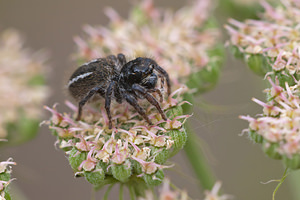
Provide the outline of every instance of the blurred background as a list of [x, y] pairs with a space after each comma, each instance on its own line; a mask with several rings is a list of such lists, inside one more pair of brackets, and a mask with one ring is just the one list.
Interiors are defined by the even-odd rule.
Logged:
[[[234, 199], [245, 200], [261, 200], [270, 199], [277, 183], [261, 184], [270, 180], [281, 178], [284, 168], [281, 162], [266, 157], [260, 146], [252, 143], [245, 135], [241, 135], [242, 130], [248, 126], [247, 122], [240, 120], [237, 116], [248, 114], [252, 116], [261, 112], [261, 108], [250, 100], [254, 97], [264, 99], [262, 91], [265, 87], [261, 79], [248, 70], [244, 63], [233, 58], [229, 52], [227, 54], [220, 80], [216, 88], [197, 99], [194, 106], [193, 116], [191, 120], [194, 130], [202, 140], [204, 150], [211, 166], [215, 172], [217, 179], [223, 182], [223, 191], [234, 196]], [[46, 105], [51, 106], [56, 102], [60, 104], [60, 108], [64, 107], [63, 103], [67, 97], [64, 90], [64, 86], [67, 82], [70, 74], [75, 67], [70, 55], [75, 51], [75, 44], [72, 38], [76, 35], [83, 35], [82, 26], [86, 24], [97, 25], [104, 25], [108, 23], [108, 18], [103, 14], [103, 9], [108, 6], [112, 7], [125, 18], [134, 1], [98, 0], [89, 0], [85, 1], [75, 0], [70, 1], [62, 0], [43, 1], [37, 0], [20, 1], [16, 0], [0, 0], [0, 31], [10, 28], [14, 28], [20, 31], [26, 39], [25, 46], [34, 50], [45, 49], [49, 52], [49, 66], [48, 83], [51, 89], [51, 93]], [[63, 152], [54, 148], [55, 138], [46, 126], [42, 126], [38, 136], [34, 140], [16, 147], [1, 149], [0, 156], [2, 161], [12, 156], [17, 165], [13, 169], [13, 177], [18, 178], [13, 184], [18, 193], [13, 194], [13, 199], [45, 200], [60, 199], [91, 199], [92, 186], [82, 178], [74, 178], [73, 173]], [[175, 167], [166, 171], [172, 182], [180, 188], [185, 188], [191, 197], [197, 199], [202, 199], [203, 194], [183, 151], [173, 158]], [[277, 193], [276, 199], [293, 199], [288, 177]], [[172, 0], [160, 1], [155, 0], [155, 4], [162, 7], [168, 7], [172, 9], [178, 9], [189, 1]], [[96, 193], [96, 199], [101, 199], [105, 191], [105, 188]], [[221, 28], [227, 16], [218, 14], [220, 20]], [[49, 113], [45, 112], [44, 117], [41, 121], [50, 117]], [[113, 191], [117, 194], [117, 185]], [[226, 40], [226, 32], [223, 39]], [[110, 199], [114, 199], [112, 195]]]

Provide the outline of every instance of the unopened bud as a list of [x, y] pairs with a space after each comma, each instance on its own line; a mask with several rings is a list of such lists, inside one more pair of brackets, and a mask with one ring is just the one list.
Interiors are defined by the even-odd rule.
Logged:
[[105, 174], [102, 168], [97, 168], [93, 171], [89, 172], [84, 172], [85, 177], [87, 181], [94, 185], [98, 185], [102, 183], [105, 177]]
[[115, 164], [111, 167], [112, 169], [112, 173], [113, 177], [121, 182], [125, 183], [126, 182], [127, 182], [132, 173], [131, 165], [130, 161], [126, 160], [125, 163], [126, 164], [120, 164], [122, 165]]
[[87, 155], [87, 153], [85, 152], [79, 152], [74, 148], [70, 151], [69, 158], [69, 162], [71, 166], [74, 171], [75, 172], [79, 171], [78, 169], [81, 164], [85, 159], [86, 161]]
[[148, 186], [156, 186], [161, 184], [164, 178], [164, 174], [163, 170], [159, 170], [155, 173], [151, 174], [145, 174], [143, 177], [143, 178], [145, 182]]

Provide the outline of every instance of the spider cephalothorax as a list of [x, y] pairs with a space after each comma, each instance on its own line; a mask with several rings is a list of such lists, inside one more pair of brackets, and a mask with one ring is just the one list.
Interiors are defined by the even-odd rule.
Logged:
[[158, 77], [164, 82], [165, 78], [167, 85], [167, 94], [170, 95], [170, 80], [167, 72], [157, 64], [154, 60], [149, 58], [139, 57], [128, 62], [123, 54], [119, 54], [116, 56], [112, 55], [105, 58], [101, 58], [93, 60], [79, 67], [71, 76], [68, 84], [68, 88], [70, 93], [79, 103], [77, 120], [80, 120], [83, 107], [87, 101], [98, 94], [104, 98], [105, 98], [105, 107], [109, 121], [109, 130], [112, 126], [110, 107], [112, 96], [118, 103], [122, 103], [124, 100], [134, 107], [137, 112], [151, 125], [151, 122], [144, 110], [138, 103], [137, 99], [146, 99], [153, 105], [154, 105], [161, 115], [164, 120], [167, 120], [166, 116], [161, 108], [159, 102], [150, 94], [156, 91], [159, 95], [162, 102], [162, 95], [159, 89], [156, 88]]

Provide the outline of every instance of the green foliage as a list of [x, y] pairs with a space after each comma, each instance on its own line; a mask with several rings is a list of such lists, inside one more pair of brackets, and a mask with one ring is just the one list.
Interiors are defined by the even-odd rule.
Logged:
[[[252, 3], [241, 1], [235, 0], [219, 0], [218, 2], [218, 6], [217, 11], [222, 14], [223, 18], [227, 19], [228, 18], [234, 18], [240, 20], [249, 19], [249, 18], [253, 19], [257, 19], [257, 14], [263, 11], [263, 8], [257, 3], [256, 2]], [[225, 14], [225, 18], [224, 16]]]
[[20, 118], [15, 122], [9, 122], [6, 124], [7, 136], [8, 143], [1, 143], [1, 145], [7, 145], [5, 144], [12, 145], [18, 145], [22, 143], [26, 142], [36, 137], [37, 134], [39, 129], [39, 120], [26, 117], [24, 114], [20, 114]]
[[28, 84], [34, 86], [41, 86], [46, 84], [46, 81], [44, 76], [40, 74], [36, 75], [29, 80]]

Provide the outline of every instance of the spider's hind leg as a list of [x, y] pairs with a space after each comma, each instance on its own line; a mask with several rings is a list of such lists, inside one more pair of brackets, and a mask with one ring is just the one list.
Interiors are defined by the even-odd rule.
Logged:
[[111, 82], [106, 90], [105, 97], [105, 107], [106, 111], [109, 121], [109, 129], [112, 129], [112, 119], [110, 110], [111, 100], [112, 93], [114, 89], [115, 82], [112, 82], [112, 84]]

